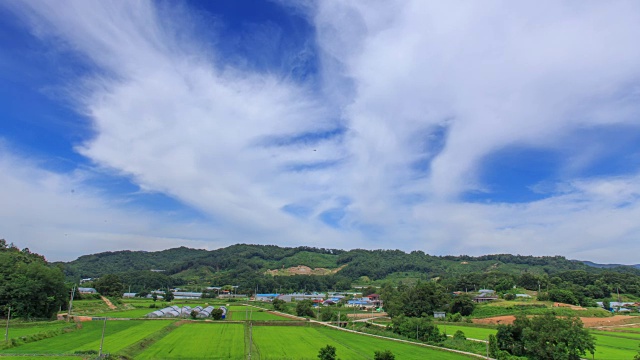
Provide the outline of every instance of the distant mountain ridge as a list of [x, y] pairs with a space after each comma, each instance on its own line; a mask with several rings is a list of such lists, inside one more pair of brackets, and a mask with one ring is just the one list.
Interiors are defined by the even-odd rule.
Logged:
[[88, 277], [97, 277], [109, 273], [122, 273], [149, 270], [164, 270], [163, 273], [174, 278], [193, 279], [204, 279], [226, 274], [230, 276], [262, 276], [269, 270], [280, 269], [298, 266], [306, 266], [310, 268], [340, 269], [331, 275], [355, 280], [365, 276], [372, 280], [406, 276], [433, 277], [479, 272], [496, 272], [512, 274], [519, 274], [526, 272], [551, 275], [562, 271], [579, 270], [590, 272], [612, 269], [640, 275], [640, 265], [628, 266], [609, 264], [599, 264], [588, 261], [569, 260], [561, 256], [530, 256], [503, 254], [476, 256], [433, 256], [420, 251], [405, 252], [398, 250], [366, 250], [360, 249], [348, 250], [317, 248], [303, 246], [294, 248], [265, 245], [238, 244], [210, 251], [183, 247], [153, 252], [127, 250], [86, 255], [67, 263], [60, 263], [69, 279], [78, 279]]
[[608, 269], [622, 267], [631, 267], [636, 269], [640, 269], [640, 264], [629, 265], [617, 264], [602, 264], [596, 263], [589, 261], [577, 260], [591, 267], [598, 268]]

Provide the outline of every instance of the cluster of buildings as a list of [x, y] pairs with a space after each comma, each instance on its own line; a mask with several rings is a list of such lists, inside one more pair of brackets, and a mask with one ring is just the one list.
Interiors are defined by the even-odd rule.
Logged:
[[[382, 307], [382, 301], [379, 294], [375, 294], [359, 297], [360, 293], [303, 293], [281, 294], [277, 294], [258, 294], [254, 297], [256, 301], [273, 301], [275, 298], [287, 302], [309, 300], [318, 305], [328, 306], [343, 302], [346, 307], [374, 308], [378, 308]], [[343, 300], [348, 296], [352, 298], [349, 300]]]
[[[640, 302], [609, 302], [609, 309], [605, 309], [613, 312], [625, 313], [632, 312], [640, 312]], [[600, 307], [604, 308], [604, 302], [596, 302]]]

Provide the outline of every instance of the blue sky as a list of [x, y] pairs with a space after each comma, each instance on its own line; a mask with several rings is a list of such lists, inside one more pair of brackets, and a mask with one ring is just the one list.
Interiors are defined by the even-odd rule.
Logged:
[[213, 249], [237, 243], [354, 248], [420, 250], [435, 255], [504, 253], [563, 256], [600, 262], [637, 264], [640, 247], [640, 49], [636, 44], [640, 32], [640, 5], [635, 1], [455, 2], [412, 0], [378, 2], [325, 0], [309, 1], [242, 1], [156, 1], [19, 1], [0, 4], [0, 200], [0, 237], [58, 260], [70, 260], [82, 254], [121, 249], [156, 250], [180, 246]]

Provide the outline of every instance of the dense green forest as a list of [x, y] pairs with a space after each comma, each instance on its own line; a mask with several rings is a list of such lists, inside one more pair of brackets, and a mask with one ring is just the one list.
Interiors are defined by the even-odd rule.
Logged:
[[12, 244], [7, 244], [6, 240], [0, 239], [0, 315], [5, 317], [10, 310], [13, 317], [34, 318], [52, 318], [64, 303], [67, 296], [67, 288], [64, 281], [64, 275], [59, 267], [49, 265], [43, 256], [31, 252], [26, 248], [21, 250]]
[[[483, 288], [495, 289], [499, 292], [507, 292], [515, 286], [530, 290], [543, 290], [548, 300], [593, 306], [594, 299], [604, 299], [617, 292], [640, 297], [640, 270], [630, 266], [606, 266], [598, 267], [556, 256], [539, 257], [503, 254], [478, 256], [433, 256], [417, 250], [409, 253], [398, 250], [342, 250], [306, 247], [289, 248], [270, 245], [257, 245], [239, 244], [211, 251], [190, 249], [184, 247], [155, 252], [129, 251], [109, 252], [83, 256], [71, 262], [57, 264], [63, 267], [68, 280], [76, 282], [81, 278], [101, 276], [105, 274], [118, 274], [125, 285], [136, 291], [190, 284], [204, 286], [233, 284], [239, 286], [238, 292], [275, 292], [345, 290], [354, 285], [382, 285], [386, 283], [411, 283], [436, 279], [446, 291], [471, 291]], [[275, 276], [267, 274], [267, 270], [280, 269], [299, 265], [336, 270], [328, 275], [303, 275]]]
[[[273, 246], [239, 244], [211, 251], [191, 249], [183, 247], [156, 252], [128, 251], [109, 252], [83, 256], [71, 262], [50, 264], [41, 256], [8, 244], [3, 239], [0, 243], [0, 313], [4, 314], [10, 305], [17, 317], [50, 317], [63, 306], [68, 293], [70, 284], [78, 284], [81, 278], [99, 278], [108, 275], [116, 276], [122, 284], [119, 291], [130, 290], [136, 292], [179, 286], [201, 289], [206, 286], [238, 285], [237, 293], [310, 291], [349, 290], [355, 285], [381, 287], [378, 292], [390, 294], [389, 286], [393, 287], [396, 294], [401, 294], [400, 289], [414, 289], [413, 285], [422, 283], [421, 292], [432, 291], [423, 284], [438, 283], [437, 292], [472, 291], [484, 288], [494, 289], [501, 294], [512, 292], [514, 288], [540, 291], [538, 299], [590, 306], [597, 300], [613, 299], [612, 293], [636, 299], [640, 298], [640, 270], [630, 266], [602, 267], [591, 266], [579, 261], [572, 261], [560, 256], [540, 257], [503, 254], [474, 257], [468, 256], [432, 256], [419, 251], [408, 253], [397, 250], [342, 250], [306, 247], [289, 248]], [[299, 265], [329, 269], [322, 275], [289, 274], [280, 270]], [[412, 315], [412, 310], [398, 309], [401, 314]], [[407, 299], [417, 295], [407, 290]]]

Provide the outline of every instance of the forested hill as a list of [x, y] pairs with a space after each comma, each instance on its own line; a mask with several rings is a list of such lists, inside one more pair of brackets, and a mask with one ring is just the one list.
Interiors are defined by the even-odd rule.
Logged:
[[[301, 265], [316, 268], [333, 269], [336, 275], [352, 280], [364, 277], [374, 280], [419, 274], [423, 277], [456, 276], [469, 273], [488, 272], [504, 273], [516, 275], [525, 272], [550, 275], [570, 270], [582, 270], [590, 273], [604, 271], [597, 267], [588, 265], [581, 261], [573, 261], [560, 256], [540, 257], [503, 254], [474, 257], [468, 256], [432, 256], [419, 251], [408, 253], [398, 250], [344, 250], [304, 247], [289, 248], [270, 245], [255, 245], [239, 244], [211, 251], [192, 249], [183, 247], [155, 252], [133, 251], [108, 252], [84, 256], [67, 263], [61, 263], [69, 280], [90, 277], [96, 277], [110, 273], [121, 273], [145, 270], [163, 270], [162, 273], [173, 277], [196, 278], [203, 280], [225, 273], [242, 275], [263, 274], [268, 270], [279, 270]], [[605, 269], [611, 271], [640, 275], [640, 270], [632, 267], [619, 266]]]

